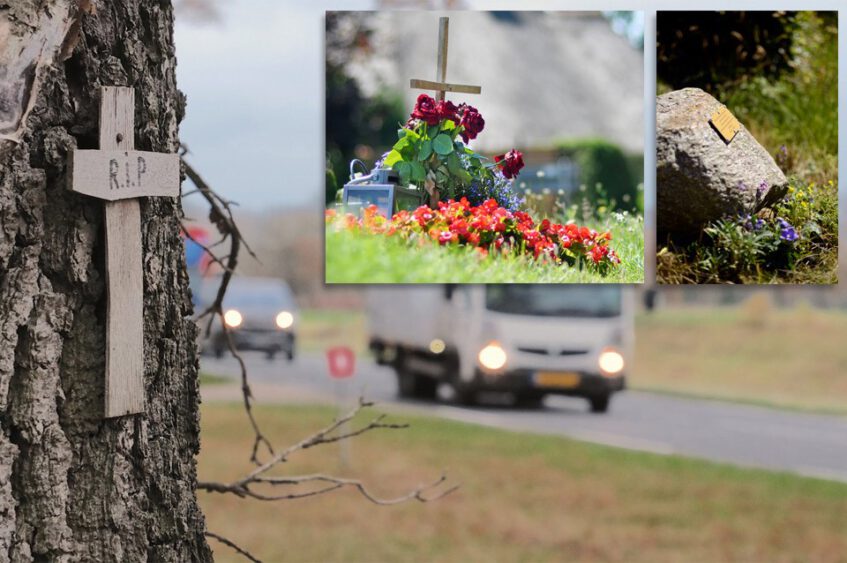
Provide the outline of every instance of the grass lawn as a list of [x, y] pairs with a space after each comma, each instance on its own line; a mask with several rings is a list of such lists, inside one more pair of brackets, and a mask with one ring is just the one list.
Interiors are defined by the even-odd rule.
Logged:
[[[502, 256], [483, 258], [474, 251], [462, 248], [444, 247], [429, 244], [419, 247], [411, 247], [397, 240], [378, 235], [368, 235], [326, 230], [326, 282], [331, 283], [599, 283], [642, 283], [644, 275], [643, 219], [629, 216], [610, 228], [614, 237], [611, 245], [621, 258], [621, 264], [615, 271], [606, 276], [582, 270], [540, 262], [527, 257]], [[601, 231], [604, 227], [591, 225]]]
[[[461, 490], [433, 504], [409, 503], [391, 507], [374, 506], [350, 491], [302, 500], [264, 503], [228, 495], [200, 493], [208, 529], [229, 537], [266, 561], [762, 561], [842, 561], [847, 549], [844, 522], [847, 511], [847, 485], [762, 471], [741, 469], [679, 458], [631, 452], [554, 437], [514, 433], [432, 418], [402, 417], [412, 424], [411, 429], [368, 434], [351, 443], [351, 469], [337, 471], [337, 446], [314, 450], [289, 462], [286, 473], [330, 472], [363, 478], [376, 495], [402, 495], [409, 487], [437, 478], [444, 469]], [[233, 480], [251, 468], [248, 460], [251, 435], [240, 404], [203, 404], [199, 476], [205, 480]], [[335, 412], [326, 407], [259, 407], [256, 411], [265, 430], [280, 445], [289, 444], [325, 425]], [[217, 561], [242, 561], [231, 550], [213, 542]]]
[[748, 306], [737, 308], [690, 308], [659, 310], [652, 314], [641, 314], [637, 319], [635, 371], [630, 381], [633, 387], [798, 408], [847, 414], [847, 322], [847, 314], [801, 307], [793, 310], [756, 309]]

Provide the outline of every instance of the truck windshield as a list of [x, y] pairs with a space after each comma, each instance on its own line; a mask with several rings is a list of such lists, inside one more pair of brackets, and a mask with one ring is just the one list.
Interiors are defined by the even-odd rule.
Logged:
[[541, 316], [596, 317], [606, 318], [621, 315], [621, 291], [619, 287], [601, 286], [553, 286], [531, 285], [488, 285], [486, 292], [486, 309], [502, 313]]

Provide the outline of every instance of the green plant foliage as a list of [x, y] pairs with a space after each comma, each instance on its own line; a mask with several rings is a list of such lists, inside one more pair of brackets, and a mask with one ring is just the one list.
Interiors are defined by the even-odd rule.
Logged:
[[601, 139], [588, 139], [561, 143], [557, 146], [561, 152], [574, 160], [580, 172], [580, 183], [590, 189], [595, 198], [592, 203], [596, 205], [604, 204], [616, 209], [631, 209], [634, 202], [638, 200], [638, 183], [631, 171], [629, 163], [623, 152], [617, 145]]
[[833, 283], [837, 281], [835, 271], [837, 260], [837, 189], [834, 183], [801, 185], [795, 181], [789, 189], [788, 196], [771, 210], [766, 210], [757, 216], [748, 215], [716, 221], [704, 229], [704, 239], [690, 244], [681, 249], [671, 246], [666, 247], [659, 252], [658, 273], [660, 281], [668, 283], [772, 283], [781, 281], [795, 283]]
[[331, 202], [336, 200], [336, 195], [340, 187], [338, 184], [334, 171], [328, 166], [326, 170], [325, 181], [325, 196], [327, 202]]
[[[369, 37], [372, 32], [370, 20], [364, 13], [346, 12], [328, 12], [326, 18], [326, 65], [325, 82], [326, 116], [325, 135], [328, 166], [332, 170], [339, 188], [346, 182], [349, 174], [349, 162], [355, 158], [368, 159], [367, 154], [380, 154], [392, 143], [395, 136], [398, 122], [405, 119], [405, 108], [401, 92], [385, 90], [373, 97], [366, 97], [361, 91], [355, 78], [347, 74], [347, 66], [359, 47], [359, 41]], [[326, 204], [335, 200], [335, 191], [326, 187]], [[356, 33], [346, 33], [342, 30], [350, 27], [357, 29]]]

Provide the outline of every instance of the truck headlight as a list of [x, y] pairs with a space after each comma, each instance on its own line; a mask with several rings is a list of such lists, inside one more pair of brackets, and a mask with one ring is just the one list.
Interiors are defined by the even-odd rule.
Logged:
[[625, 362], [621, 353], [614, 349], [611, 348], [602, 349], [598, 359], [598, 367], [604, 375], [611, 376], [615, 376], [622, 372], [625, 366]]
[[292, 326], [294, 322], [294, 317], [292, 313], [287, 311], [282, 311], [276, 316], [275, 321], [277, 326], [281, 329], [286, 329]]
[[488, 370], [496, 371], [504, 367], [507, 361], [507, 354], [501, 345], [496, 342], [490, 342], [479, 352], [478, 359], [481, 365]]
[[243, 318], [240, 312], [235, 309], [228, 309], [224, 314], [224, 321], [227, 326], [231, 328], [236, 328], [242, 324]]

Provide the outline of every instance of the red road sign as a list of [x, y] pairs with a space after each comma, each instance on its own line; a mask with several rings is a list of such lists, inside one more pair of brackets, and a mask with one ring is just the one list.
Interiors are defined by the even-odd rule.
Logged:
[[354, 374], [355, 368], [355, 356], [353, 351], [349, 347], [337, 346], [328, 349], [326, 353], [330, 375], [334, 378], [345, 378], [350, 377]]

